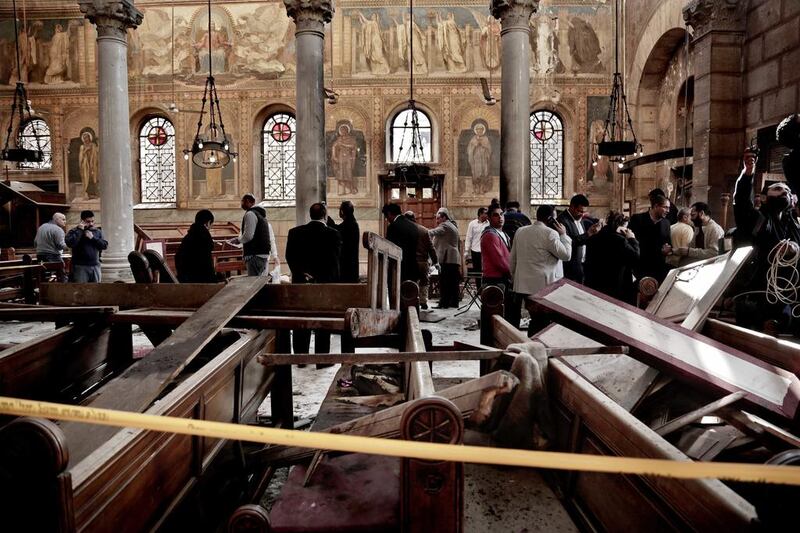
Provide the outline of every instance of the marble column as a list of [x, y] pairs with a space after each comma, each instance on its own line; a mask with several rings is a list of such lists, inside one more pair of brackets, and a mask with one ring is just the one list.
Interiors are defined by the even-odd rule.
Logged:
[[529, 119], [530, 111], [529, 95], [530, 73], [530, 32], [529, 19], [538, 7], [539, 0], [491, 0], [490, 7], [492, 15], [501, 22], [501, 45], [502, 49], [501, 64], [502, 71], [501, 84], [501, 145], [500, 200], [503, 205], [508, 201], [520, 201], [521, 211], [526, 213], [530, 212], [530, 190], [531, 186], [530, 163]]
[[144, 15], [134, 7], [132, 0], [78, 0], [80, 10], [97, 28], [98, 91], [99, 115], [99, 181], [101, 204], [100, 218], [104, 236], [108, 242], [108, 248], [103, 253], [102, 274], [104, 282], [133, 279], [126, 256], [134, 249], [131, 144], [130, 140], [126, 29], [137, 27], [142, 21]]
[[[684, 20], [693, 30], [691, 45], [694, 73], [693, 181], [691, 202], [702, 201], [708, 203], [716, 220], [724, 220], [729, 213], [723, 213], [722, 194], [732, 192], [739, 168], [745, 142], [742, 128], [744, 124], [741, 63], [745, 26], [746, 0], [692, 0], [683, 9]], [[732, 220], [732, 216], [727, 216], [727, 220]]]
[[325, 116], [323, 82], [324, 68], [324, 24], [331, 21], [334, 10], [332, 0], [283, 0], [287, 13], [296, 23], [296, 121], [297, 125], [296, 156], [296, 224], [302, 224], [309, 220], [308, 209], [314, 203], [326, 200], [326, 179]]

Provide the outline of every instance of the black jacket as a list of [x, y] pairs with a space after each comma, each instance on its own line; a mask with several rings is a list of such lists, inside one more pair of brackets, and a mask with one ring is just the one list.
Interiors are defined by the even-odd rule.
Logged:
[[[82, 229], [75, 227], [66, 234], [65, 242], [72, 250], [72, 264], [82, 266], [100, 266], [100, 252], [108, 247], [108, 243], [104, 238], [101, 230], [97, 227]], [[93, 238], [89, 239], [85, 234], [87, 230], [92, 232]]]
[[580, 251], [585, 251], [580, 248], [585, 247], [590, 238], [585, 228], [582, 233], [578, 233], [577, 225], [580, 224], [582, 229], [584, 228], [582, 221], [575, 221], [567, 209], [558, 215], [557, 220], [565, 227], [567, 234], [572, 239], [572, 251], [570, 260], [563, 263], [564, 276], [568, 279], [583, 283], [584, 279], [584, 265], [581, 261]]
[[659, 283], [663, 281], [670, 269], [662, 250], [664, 244], [671, 244], [671, 228], [667, 217], [654, 223], [648, 211], [631, 216], [628, 227], [633, 231], [639, 243], [640, 258], [634, 270], [637, 279], [648, 276], [656, 279]]
[[342, 242], [340, 262], [340, 281], [344, 283], [357, 283], [359, 280], [359, 259], [360, 237], [360, 229], [355, 217], [349, 217], [342, 220], [341, 224], [331, 224], [339, 232]]
[[338, 231], [329, 227], [322, 221], [312, 221], [304, 225], [293, 228], [288, 233], [285, 257], [291, 271], [293, 283], [334, 283], [340, 280], [339, 268], [342, 242]]
[[630, 240], [613, 230], [610, 226], [606, 226], [588, 240], [586, 252], [585, 268], [586, 274], [585, 285], [591, 288], [617, 299], [631, 304], [635, 304], [635, 291], [632, 276], [632, 269], [639, 259], [639, 242], [634, 238]]
[[175, 256], [175, 263], [178, 280], [182, 283], [216, 283], [217, 281], [212, 255], [214, 244], [209, 230], [202, 224], [193, 223], [183, 238]]
[[395, 220], [388, 225], [386, 236], [387, 240], [397, 245], [402, 249], [401, 276], [401, 281], [410, 280], [416, 281], [419, 277], [418, 268], [416, 257], [419, 232], [416, 224], [402, 215], [395, 217]]
[[271, 246], [269, 234], [268, 224], [266, 220], [266, 211], [257, 205], [248, 210], [253, 212], [256, 216], [257, 220], [254, 230], [253, 238], [249, 241], [243, 244], [243, 257], [258, 255], [268, 255], [271, 250]]
[[763, 289], [766, 285], [767, 273], [770, 264], [768, 257], [771, 250], [782, 240], [787, 239], [800, 244], [800, 226], [794, 216], [792, 209], [785, 210], [780, 217], [769, 211], [765, 204], [759, 209], [754, 208], [752, 177], [742, 173], [736, 183], [734, 197], [734, 215], [736, 226], [736, 246], [751, 244], [755, 247], [755, 252], [748, 265], [736, 279], [748, 286], [750, 290]]

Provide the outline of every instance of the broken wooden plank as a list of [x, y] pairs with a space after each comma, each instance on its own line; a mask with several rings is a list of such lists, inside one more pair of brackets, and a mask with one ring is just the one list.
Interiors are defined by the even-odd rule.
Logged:
[[747, 392], [746, 401], [790, 419], [797, 417], [800, 400], [800, 381], [797, 376], [732, 348], [631, 306], [609, 298], [600, 293], [566, 280], [560, 280], [537, 293], [534, 298], [535, 302], [552, 312], [557, 321], [600, 342], [622, 343], [630, 347], [632, 356], [645, 363], [711, 390], [730, 393], [742, 390]]
[[[430, 364], [426, 361], [415, 361], [406, 364], [407, 380], [406, 394], [409, 401], [433, 395], [435, 391], [432, 378]], [[426, 353], [426, 349], [420, 326], [416, 308], [410, 306], [407, 310], [406, 352]]]
[[77, 316], [107, 314], [115, 313], [120, 309], [116, 306], [92, 306], [74, 307], [52, 306], [30, 306], [22, 308], [0, 308], [0, 321], [12, 320], [27, 321], [37, 321], [48, 322], [60, 320], [72, 319]]
[[695, 262], [691, 264], [672, 269], [664, 280], [659, 286], [657, 291], [648, 305], [646, 311], [660, 317], [673, 322], [681, 322], [689, 315], [694, 305], [698, 303], [722, 273], [730, 255], [730, 251], [721, 255]]
[[[589, 350], [593, 349], [604, 355], [590, 357], [563, 355], [563, 361], [628, 411], [630, 410], [656, 376], [657, 371], [630, 357], [616, 355], [607, 347], [559, 324], [551, 324], [532, 337], [548, 346], [579, 347]], [[628, 349], [625, 345], [624, 353], [628, 354]]]
[[399, 363], [422, 361], [452, 361], [496, 359], [505, 353], [500, 350], [483, 351], [466, 351], [408, 352], [366, 352], [333, 354], [264, 354], [258, 357], [258, 361], [265, 366], [273, 365], [320, 364], [366, 364]]
[[[504, 395], [513, 391], [519, 381], [513, 374], [505, 371], [498, 371], [436, 392], [436, 396], [450, 400], [467, 420], [474, 416], [480, 419], [488, 418], [494, 402]], [[400, 422], [404, 412], [411, 406], [413, 402], [406, 402], [363, 417], [322, 429], [321, 432], [387, 438], [400, 438]], [[287, 447], [273, 447], [256, 453], [260, 460], [284, 464], [297, 462], [313, 455], [315, 450]]]
[[725, 396], [707, 405], [701, 407], [683, 415], [653, 430], [662, 437], [679, 429], [700, 419], [704, 416], [714, 413], [723, 407], [730, 405], [740, 400], [746, 395], [746, 391], [738, 391]]
[[699, 301], [695, 302], [688, 315], [681, 323], [682, 326], [693, 331], [699, 331], [702, 327], [708, 316], [711, 310], [723, 294], [752, 253], [753, 247], [747, 246], [738, 248], [732, 252], [728, 260], [725, 262], [724, 269], [707, 289]]
[[779, 339], [774, 336], [730, 324], [714, 319], [707, 319], [702, 330], [703, 334], [735, 349], [740, 350], [766, 362], [783, 368], [795, 374], [800, 375], [800, 344], [789, 340]]
[[[40, 288], [40, 301], [45, 304], [62, 306], [87, 305], [117, 305], [121, 308], [173, 308], [196, 309], [202, 306], [213, 296], [226, 286], [222, 284], [179, 284], [57, 283], [43, 283]], [[286, 312], [344, 311], [353, 307], [364, 307], [368, 303], [366, 284], [268, 284], [257, 291], [249, 301], [248, 308], [257, 309], [267, 312], [272, 310]]]
[[743, 432], [762, 438], [768, 436], [792, 447], [800, 448], [800, 437], [797, 436], [751, 413], [730, 407], [726, 407], [719, 411], [719, 416], [727, 422]]
[[[260, 316], [256, 315], [237, 315], [228, 323], [229, 327], [260, 329], [312, 329], [339, 332], [344, 330], [345, 324], [345, 318], [319, 317]], [[194, 311], [161, 309], [150, 309], [146, 310], [136, 309], [138, 310], [121, 311], [109, 317], [109, 323], [128, 323], [142, 326], [155, 325], [167, 325], [173, 327], [179, 326], [192, 315]]]
[[[88, 402], [87, 406], [138, 412], [144, 411], [168, 385], [221, 330], [240, 309], [245, 306], [253, 295], [268, 282], [267, 277], [244, 277], [235, 279], [225, 286], [146, 357], [138, 361], [106, 385]], [[70, 422], [61, 425], [70, 448], [70, 460], [73, 464], [85, 457], [101, 443], [116, 432], [116, 428]]]
[[350, 308], [345, 313], [345, 324], [347, 329], [353, 338], [371, 337], [386, 334], [396, 331], [400, 323], [401, 317], [400, 311], [392, 310], [384, 310], [365, 308]]

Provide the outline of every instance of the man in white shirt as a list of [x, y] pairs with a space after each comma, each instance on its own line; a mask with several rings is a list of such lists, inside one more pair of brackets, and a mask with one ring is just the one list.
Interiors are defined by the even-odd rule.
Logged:
[[469, 222], [467, 229], [465, 240], [465, 259], [472, 264], [471, 271], [482, 272], [481, 257], [481, 249], [480, 245], [481, 235], [483, 231], [489, 224], [488, 215], [488, 211], [486, 207], [482, 207], [478, 209], [477, 218]]
[[673, 253], [681, 257], [680, 265], [683, 265], [713, 257], [719, 254], [719, 240], [724, 237], [724, 229], [710, 217], [710, 209], [707, 203], [701, 202], [695, 202], [691, 207], [690, 216], [694, 226], [694, 231], [692, 240], [686, 247], [676, 248], [673, 243]]
[[[542, 205], [537, 209], [536, 220], [532, 225], [521, 228], [516, 232], [511, 251], [510, 264], [514, 293], [526, 298], [526, 305], [530, 311], [532, 302], [528, 299], [541, 289], [563, 277], [563, 268], [562, 263], [570, 260], [572, 252], [572, 239], [567, 235], [566, 227], [555, 219], [555, 208], [551, 205]], [[536, 321], [536, 312], [532, 311], [528, 332], [530, 336], [540, 328], [540, 321]]]
[[[690, 208], [681, 208], [678, 213], [678, 221], [671, 226], [671, 240], [673, 244], [673, 249], [688, 248], [694, 239], [694, 228], [690, 220]], [[673, 267], [679, 266], [682, 257], [676, 254], [673, 254], [666, 257], [667, 262]]]

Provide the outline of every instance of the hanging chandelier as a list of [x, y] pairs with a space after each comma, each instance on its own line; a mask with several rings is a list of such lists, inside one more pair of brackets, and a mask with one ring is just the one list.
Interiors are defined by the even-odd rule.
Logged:
[[[414, 96], [414, 16], [413, 0], [409, 0], [408, 34], [407, 38], [409, 45], [408, 56], [409, 74], [409, 98], [405, 114], [403, 128], [404, 133], [398, 147], [396, 166], [392, 172], [404, 181], [414, 182], [430, 175], [430, 166], [426, 163], [425, 150], [425, 140], [421, 131], [419, 114]], [[406, 142], [410, 142], [408, 146], [404, 146]], [[404, 132], [410, 132], [409, 136]]]
[[23, 146], [10, 147], [15, 117], [18, 116], [18, 127], [22, 127], [25, 122], [32, 119], [33, 112], [22, 77], [20, 55], [19, 34], [16, 4], [16, 0], [13, 0], [14, 23], [17, 79], [4, 147], [0, 155], [0, 159], [11, 162], [22, 163], [39, 163], [43, 161], [43, 153], [36, 123], [32, 123], [32, 131], [36, 150]]
[[[212, 34], [211, 0], [208, 0], [208, 35], [208, 76], [206, 80], [198, 122], [196, 134], [191, 149], [183, 150], [185, 160], [191, 157], [194, 164], [200, 168], [212, 169], [225, 167], [231, 160], [236, 161], [238, 153], [230, 150], [230, 140], [225, 131], [221, 109], [213, 75]], [[207, 101], [208, 105], [209, 123], [204, 133], [203, 129], [203, 118], [205, 114]]]
[[615, 71], [613, 75], [613, 80], [608, 113], [604, 126], [603, 138], [597, 145], [597, 153], [599, 158], [608, 157], [611, 162], [618, 162], [618, 167], [622, 168], [622, 164], [628, 156], [636, 155], [643, 156], [643, 146], [637, 139], [627, 104], [622, 75], [619, 70], [619, 0], [615, 1]]

